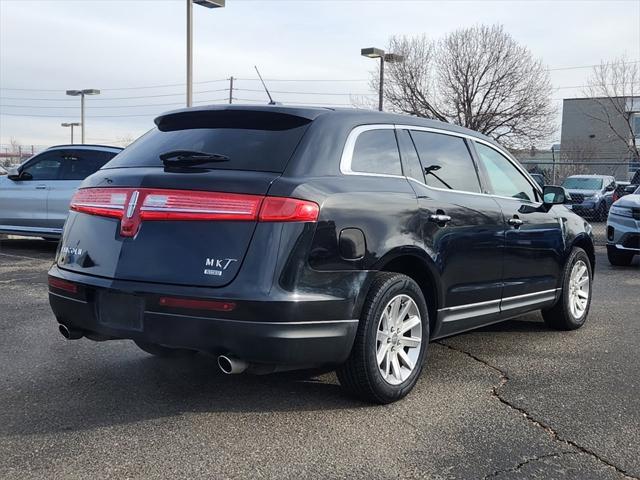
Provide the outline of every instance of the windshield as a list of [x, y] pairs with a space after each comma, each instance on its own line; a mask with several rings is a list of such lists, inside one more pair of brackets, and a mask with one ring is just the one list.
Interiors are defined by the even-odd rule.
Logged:
[[562, 186], [568, 189], [577, 190], [598, 190], [602, 188], [603, 180], [600, 178], [572, 177], [569, 177], [563, 182]]

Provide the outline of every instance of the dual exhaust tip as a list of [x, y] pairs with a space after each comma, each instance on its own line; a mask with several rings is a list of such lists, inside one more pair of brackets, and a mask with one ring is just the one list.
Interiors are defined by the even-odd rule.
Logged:
[[229, 375], [234, 374], [239, 374], [245, 372], [249, 366], [248, 362], [243, 361], [231, 356], [221, 355], [217, 359], [218, 365], [222, 372]]
[[82, 330], [62, 324], [59, 324], [59, 330], [62, 335], [68, 340], [74, 340], [82, 338], [84, 336], [84, 332]]
[[[242, 373], [249, 368], [249, 364], [242, 360], [236, 358], [232, 356], [220, 355], [217, 359], [218, 365], [222, 372], [229, 375]], [[62, 335], [62, 336], [68, 340], [74, 340], [82, 338], [85, 334], [82, 330], [63, 324], [59, 324], [59, 331]]]

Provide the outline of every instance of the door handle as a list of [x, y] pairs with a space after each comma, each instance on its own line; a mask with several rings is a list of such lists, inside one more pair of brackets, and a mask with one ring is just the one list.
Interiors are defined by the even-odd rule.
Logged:
[[441, 226], [443, 226], [447, 223], [451, 221], [451, 217], [447, 215], [443, 214], [433, 214], [429, 215], [429, 221], [435, 223], [436, 223]]
[[40, 184], [42, 185], [36, 185], [35, 189], [42, 190], [47, 189], [47, 185]]
[[514, 217], [508, 220], [509, 225], [510, 225], [517, 229], [524, 223], [523, 220], [520, 219], [516, 217]]

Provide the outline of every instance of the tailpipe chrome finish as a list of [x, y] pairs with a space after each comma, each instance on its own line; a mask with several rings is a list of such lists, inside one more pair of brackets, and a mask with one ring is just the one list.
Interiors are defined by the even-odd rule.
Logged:
[[249, 366], [248, 362], [243, 361], [231, 356], [220, 355], [217, 359], [218, 365], [222, 372], [226, 374], [239, 374], [244, 372]]
[[59, 331], [66, 339], [71, 340], [79, 339], [83, 337], [84, 333], [82, 330], [62, 324], [59, 324]]

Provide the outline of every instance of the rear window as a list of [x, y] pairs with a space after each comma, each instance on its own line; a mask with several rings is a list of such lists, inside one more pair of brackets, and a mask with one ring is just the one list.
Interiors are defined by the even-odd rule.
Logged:
[[569, 177], [563, 182], [562, 186], [568, 189], [583, 190], [596, 190], [601, 189], [603, 184], [603, 180], [599, 178], [577, 177]]
[[197, 112], [172, 115], [162, 118], [157, 127], [141, 137], [128, 147], [104, 167], [109, 168], [163, 166], [160, 155], [169, 151], [182, 150], [190, 150], [227, 156], [231, 160], [207, 165], [207, 168], [273, 172], [282, 173], [309, 124], [310, 120], [296, 116], [270, 113], [266, 115], [261, 112], [242, 112], [242, 116], [235, 112]]

